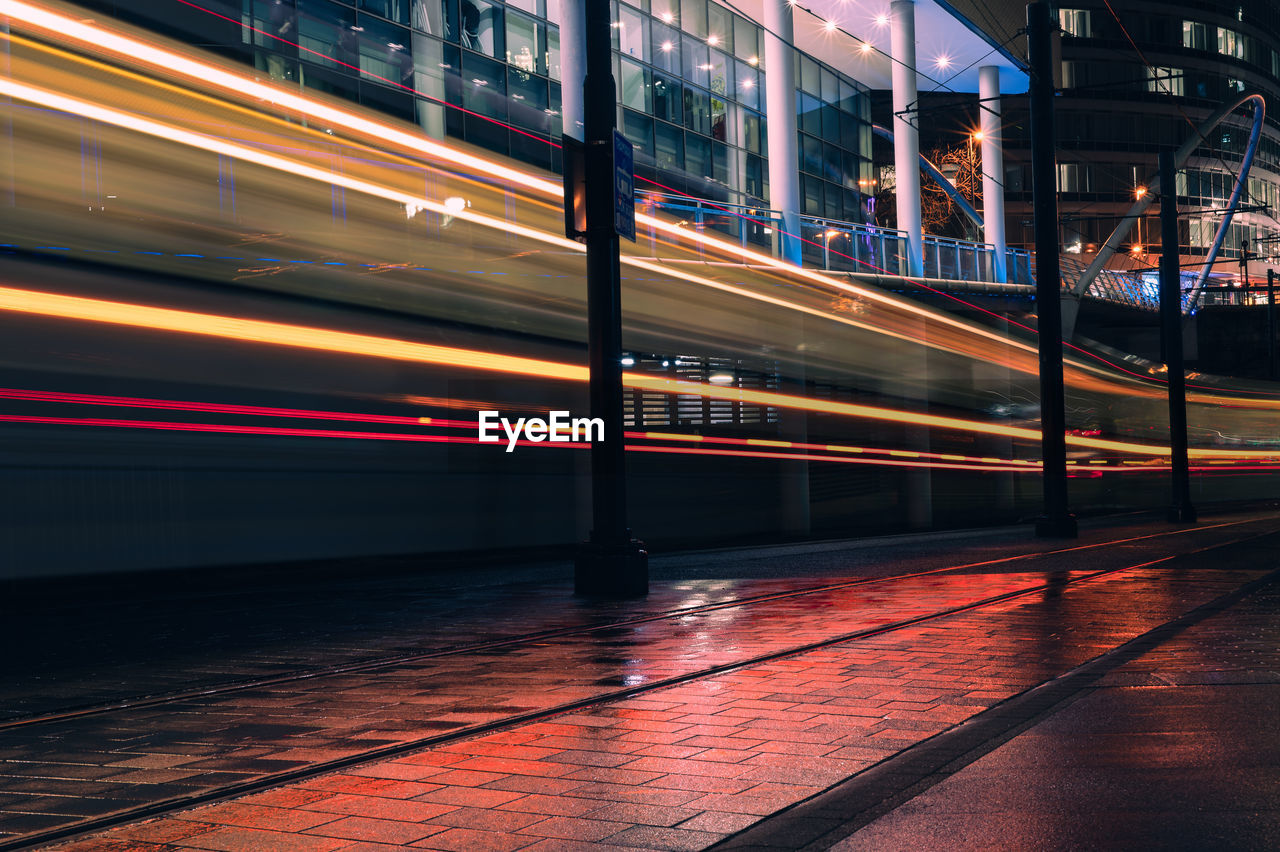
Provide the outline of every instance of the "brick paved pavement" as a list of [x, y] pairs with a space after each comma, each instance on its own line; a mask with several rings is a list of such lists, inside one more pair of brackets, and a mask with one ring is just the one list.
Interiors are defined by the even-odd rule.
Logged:
[[1280, 847], [1280, 616], [1280, 586], [1272, 585], [1189, 627], [1104, 675], [1075, 701], [901, 806], [830, 847], [843, 852], [912, 850], [926, 848], [969, 850], [1011, 848], [1048, 850], [1135, 849], [1273, 850]]
[[[71, 849], [510, 849], [628, 848], [693, 849], [705, 847], [1018, 694], [1265, 574], [1273, 560], [1253, 560], [1239, 570], [1215, 553], [1162, 563], [1064, 587], [1062, 569], [1039, 575], [1059, 581], [1041, 593], [919, 625], [746, 668], [247, 796], [63, 845]], [[772, 615], [773, 627], [808, 637], [830, 620], [882, 619], [895, 607], [904, 612], [909, 604], [883, 591], [867, 596], [865, 587], [856, 595], [786, 605]], [[650, 646], [629, 646], [621, 661], [649, 671], [645, 654], [661, 646], [695, 660], [723, 650], [725, 637], [742, 635], [743, 648], [755, 648], [750, 617], [722, 611]], [[975, 574], [929, 578], [911, 587], [912, 598], [931, 595], [934, 603], [962, 589], [993, 589], [1030, 579], [1021, 575]], [[510, 691], [560, 682], [561, 673], [545, 671], [497, 686]]]
[[[21, 834], [52, 829], [358, 754], [609, 694], [656, 681], [938, 611], [1044, 583], [1045, 572], [1068, 577], [1082, 550], [1035, 558], [1036, 574], [1017, 571], [1019, 560], [972, 569], [976, 572], [884, 581], [683, 616], [672, 621], [650, 622], [399, 664], [375, 671], [319, 677], [228, 694], [190, 698], [158, 707], [144, 707], [0, 733], [0, 833]], [[1145, 558], [1229, 539], [1245, 530], [1273, 528], [1275, 521], [1265, 519], [1087, 551], [1091, 569], [1125, 566]], [[688, 581], [659, 588], [640, 612], [796, 589], [796, 580]], [[566, 598], [561, 588], [530, 606], [522, 627], [590, 620], [593, 608]], [[604, 604], [605, 614], [616, 614], [624, 604]], [[464, 630], [475, 616], [469, 609], [459, 624]]]

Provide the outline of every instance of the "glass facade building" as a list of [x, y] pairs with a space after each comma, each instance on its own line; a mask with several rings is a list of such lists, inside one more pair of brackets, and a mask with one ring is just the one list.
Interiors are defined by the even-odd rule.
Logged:
[[[1106, 4], [1098, 0], [1070, 0], [1058, 9], [1062, 33], [1062, 97], [1057, 100], [1056, 131], [1063, 247], [1069, 253], [1091, 255], [1156, 174], [1157, 152], [1182, 145], [1217, 108], [1255, 92], [1267, 98], [1267, 116], [1241, 204], [1249, 208], [1235, 217], [1227, 233], [1220, 258], [1236, 260], [1246, 248], [1255, 261], [1251, 274], [1256, 276], [1280, 257], [1280, 48], [1280, 6], [1270, 0], [1239, 0], [1235, 3], [1175, 2], [1155, 7], [1130, 2]], [[1241, 166], [1250, 134], [1252, 112], [1242, 107], [1202, 138], [1178, 173], [1177, 193], [1180, 212], [1180, 252], [1188, 266], [1207, 255]], [[1029, 145], [1024, 114], [1015, 107], [1011, 112], [1005, 180], [1009, 209], [1011, 243], [1031, 244]], [[1146, 269], [1156, 263], [1160, 239], [1155, 205], [1124, 243], [1125, 255], [1112, 264]], [[1238, 271], [1238, 262], [1218, 268], [1219, 274]]]
[[[189, 4], [127, 0], [84, 4], [254, 65], [264, 76], [353, 101], [417, 124], [433, 136], [459, 139], [539, 167], [559, 171], [558, 139], [561, 134], [561, 0], [194, 0]], [[769, 205], [767, 122], [763, 33], [759, 24], [711, 0], [615, 0], [612, 6], [619, 127], [635, 146], [639, 189], [676, 192], [749, 206]], [[795, 50], [801, 213], [854, 222], [866, 221], [871, 149], [868, 89], [826, 64]]]

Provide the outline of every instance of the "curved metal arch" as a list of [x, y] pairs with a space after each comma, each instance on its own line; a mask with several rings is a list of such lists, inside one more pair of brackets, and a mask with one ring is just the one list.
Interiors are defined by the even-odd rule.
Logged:
[[[981, 229], [984, 224], [983, 219], [959, 191], [924, 154], [919, 154], [919, 160], [923, 169], [956, 204], [967, 217]], [[894, 137], [892, 131], [879, 125], [872, 125], [872, 131], [882, 138], [893, 141]]]
[[[1175, 153], [1175, 167], [1181, 167], [1206, 135], [1237, 109], [1252, 101], [1254, 105], [1253, 125], [1249, 142], [1226, 212], [1217, 232], [1204, 266], [1184, 305], [1184, 311], [1194, 305], [1212, 267], [1231, 222], [1247, 179], [1258, 144], [1265, 115], [1265, 100], [1261, 94], [1252, 93], [1222, 107], [1202, 123], [1197, 130]], [[1071, 292], [1077, 298], [1084, 294], [1105, 265], [1114, 255], [1135, 224], [1154, 201], [1160, 187], [1158, 176], [1147, 184], [1148, 192], [1132, 206], [1108, 238]]]

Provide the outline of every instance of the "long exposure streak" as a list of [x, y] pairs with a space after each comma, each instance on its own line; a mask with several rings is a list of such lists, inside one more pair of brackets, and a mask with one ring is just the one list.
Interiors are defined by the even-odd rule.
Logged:
[[[416, 153], [425, 154], [502, 179], [558, 200], [562, 197], [561, 184], [452, 147], [436, 141], [254, 79], [230, 70], [28, 2], [5, 3], [13, 18], [60, 39], [70, 39], [99, 52], [103, 52], [242, 97], [246, 94], [362, 135], [381, 144], [393, 143]], [[690, 231], [658, 218], [637, 212], [637, 222], [680, 242], [689, 242], [767, 268], [963, 331], [1033, 356], [1034, 346], [895, 297], [789, 264], [718, 237]], [[850, 319], [834, 313], [767, 296], [674, 269], [664, 264], [623, 256], [624, 264], [898, 339], [953, 352], [937, 342]], [[242, 157], [248, 160], [403, 203], [411, 203], [439, 212], [433, 204], [371, 183], [350, 180], [322, 169], [304, 174], [293, 167]], [[1159, 382], [1159, 378], [1140, 375], [1081, 350], [1091, 361], [1067, 360], [1077, 369], [1115, 381]], [[464, 211], [449, 213], [488, 227], [510, 228], [522, 235], [580, 252], [581, 245], [550, 234]], [[1224, 401], [1216, 395], [1207, 394], [1195, 400], [1212, 404]], [[1280, 405], [1271, 401], [1250, 400], [1255, 405]], [[1031, 373], [1027, 365], [1015, 368]], [[192, 144], [190, 139], [173, 139]]]
[[[563, 194], [561, 182], [549, 181], [396, 128], [224, 69], [119, 33], [23, 2], [12, 2], [12, 17], [58, 38], [72, 40], [98, 51], [106, 51], [133, 62], [143, 62], [165, 73], [182, 75], [200, 84], [213, 85], [231, 94], [252, 96], [338, 126], [349, 128], [384, 142], [390, 142], [501, 178], [560, 200]], [[680, 241], [687, 241], [737, 257], [750, 264], [762, 266], [964, 331], [1034, 355], [1034, 347], [893, 296], [844, 282], [814, 271], [792, 265], [724, 239], [687, 230], [659, 218], [637, 212], [636, 224], [650, 227]], [[581, 251], [581, 244], [537, 232], [525, 235]], [[370, 192], [403, 203], [422, 203], [421, 199], [406, 200], [392, 190]], [[846, 324], [909, 340], [913, 338], [850, 321]], [[347, 185], [340, 174], [320, 178], [364, 192], [372, 188]], [[672, 274], [666, 267], [643, 264], [641, 268]], [[459, 217], [486, 224], [468, 212]], [[807, 311], [832, 319], [841, 320], [828, 313]], [[93, 118], [119, 124], [104, 115]], [[190, 145], [191, 138], [172, 139]], [[53, 107], [76, 113], [75, 108]], [[131, 128], [144, 132], [154, 132], [140, 127]], [[624, 264], [635, 260], [624, 256]]]
[[[3, 4], [11, 18], [57, 39], [73, 41], [98, 53], [108, 53], [128, 62], [144, 64], [164, 74], [175, 75], [243, 99], [246, 95], [359, 134], [380, 145], [388, 143], [505, 180], [559, 201], [563, 195], [560, 181], [548, 180], [399, 128], [256, 79], [221, 66], [35, 4], [14, 0]], [[636, 222], [681, 242], [688, 242], [828, 288], [873, 301], [998, 343], [1034, 357], [1034, 346], [902, 299], [784, 262], [716, 236], [690, 231], [662, 219], [637, 212]], [[669, 267], [623, 256], [623, 263], [870, 331], [943, 350], [939, 344], [782, 300], [773, 299], [704, 278], [675, 272]], [[1090, 361], [1067, 360], [1074, 368], [1115, 381], [1160, 382], [1160, 378], [1138, 374], [1071, 345]], [[578, 251], [582, 246], [530, 228], [524, 235]], [[1208, 393], [1196, 401], [1216, 404], [1224, 400]], [[1250, 400], [1266, 407], [1280, 406], [1280, 400]], [[481, 224], [493, 224], [466, 212], [462, 217]], [[343, 184], [338, 175], [317, 178]], [[388, 197], [384, 191], [371, 194]]]
[[[585, 382], [588, 378], [588, 368], [558, 362], [266, 321], [239, 318], [4, 287], [0, 287], [0, 310], [259, 343], [505, 373], [547, 379]], [[827, 413], [879, 421], [928, 426], [971, 433], [1001, 436], [1038, 443], [1039, 430], [778, 393], [667, 379], [641, 373], [623, 372], [624, 383], [631, 388]], [[1168, 447], [1069, 435], [1066, 442], [1075, 446], [1149, 456], [1169, 455]], [[1192, 456], [1227, 458], [1274, 458], [1275, 451], [1191, 449]]]

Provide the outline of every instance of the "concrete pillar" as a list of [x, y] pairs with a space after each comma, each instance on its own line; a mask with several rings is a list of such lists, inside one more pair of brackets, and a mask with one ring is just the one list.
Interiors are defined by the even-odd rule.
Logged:
[[891, 5], [891, 34], [893, 123], [896, 182], [896, 204], [898, 228], [907, 234], [906, 275], [922, 276], [924, 271], [921, 215], [916, 56], [914, 0], [894, 0]]
[[585, 0], [561, 0], [560, 43], [562, 133], [582, 142], [585, 138], [584, 84], [586, 73]]
[[984, 241], [995, 246], [993, 269], [995, 282], [1007, 282], [1005, 215], [1003, 187], [1003, 163], [999, 69], [994, 66], [982, 66], [979, 70], [980, 128], [982, 134], [981, 157], [983, 176], [982, 199]]
[[794, 41], [792, 6], [785, 0], [764, 0], [766, 107], [770, 198], [770, 207], [782, 213], [784, 234], [778, 235], [779, 256], [797, 265], [801, 264], [799, 168], [794, 56], [791, 45]]

